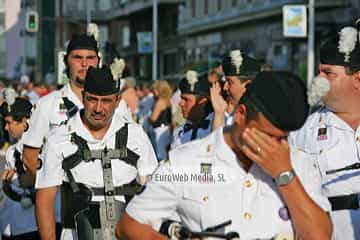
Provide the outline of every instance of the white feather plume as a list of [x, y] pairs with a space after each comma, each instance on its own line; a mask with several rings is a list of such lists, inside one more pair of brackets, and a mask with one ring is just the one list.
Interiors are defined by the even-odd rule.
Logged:
[[8, 108], [9, 113], [11, 110], [11, 105], [13, 105], [17, 96], [17, 95], [16, 91], [12, 88], [6, 88], [4, 91], [4, 97], [6, 104], [7, 102]]
[[190, 86], [191, 91], [194, 91], [195, 84], [198, 82], [198, 74], [197, 72], [192, 70], [188, 70], [186, 73], [186, 78]]
[[125, 63], [124, 59], [120, 58], [114, 58], [114, 59], [111, 65], [110, 66], [111, 72], [113, 76], [114, 80], [118, 80], [123, 77], [122, 76], [125, 67]]
[[328, 80], [325, 78], [320, 76], [316, 76], [313, 80], [310, 88], [308, 91], [308, 102], [310, 106], [314, 106], [320, 103], [323, 96], [325, 96], [330, 89], [330, 85], [329, 80]]
[[350, 56], [351, 52], [355, 49], [356, 44], [358, 35], [358, 33], [356, 29], [352, 27], [344, 27], [339, 33], [340, 36], [338, 48], [340, 53], [344, 53], [345, 55], [344, 63], [345, 62], [350, 62]]
[[242, 64], [243, 60], [242, 55], [240, 50], [235, 50], [231, 51], [229, 55], [231, 59], [231, 63], [235, 66], [236, 70], [236, 74], [240, 74], [240, 68]]
[[99, 29], [97, 24], [93, 23], [89, 23], [87, 26], [87, 33], [89, 36], [93, 36], [94, 38], [97, 42], [97, 43], [99, 47]]

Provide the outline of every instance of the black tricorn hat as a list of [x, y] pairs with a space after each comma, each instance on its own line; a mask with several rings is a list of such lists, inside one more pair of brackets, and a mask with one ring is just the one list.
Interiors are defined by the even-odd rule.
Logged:
[[29, 118], [31, 114], [32, 106], [32, 104], [27, 100], [21, 97], [16, 97], [14, 102], [12, 104], [8, 104], [6, 101], [2, 103], [2, 104], [0, 107], [0, 114], [4, 117], [8, 116], [19, 117], [24, 117]]
[[185, 77], [181, 80], [179, 84], [179, 88], [182, 94], [191, 94], [205, 96], [209, 96], [210, 94], [210, 84], [207, 79], [207, 74], [199, 75], [196, 71], [190, 70], [186, 72]]
[[110, 95], [114, 94], [119, 93], [120, 85], [120, 80], [115, 80], [112, 74], [110, 69], [105, 66], [101, 67], [103, 68], [98, 68], [90, 67], [87, 72], [84, 84], [84, 91], [95, 95], [102, 96]]
[[239, 50], [232, 50], [234, 51], [230, 51], [228, 55], [224, 57], [222, 64], [223, 69], [225, 76], [234, 76], [255, 77], [261, 70], [261, 65], [256, 59], [252, 58], [245, 54], [244, 54]]
[[336, 65], [348, 67], [355, 71], [360, 70], [360, 48], [359, 31], [352, 27], [344, 27], [341, 31], [336, 33], [336, 35], [329, 38], [325, 40], [320, 49], [320, 63], [323, 64]]
[[70, 41], [67, 47], [67, 54], [74, 50], [84, 49], [88, 50], [92, 50], [98, 53], [98, 44], [94, 37], [84, 34], [80, 34], [82, 35], [75, 35]]
[[247, 86], [247, 90], [238, 103], [245, 103], [247, 102], [251, 104], [269, 120], [274, 126], [284, 131], [293, 131], [299, 129], [304, 123], [307, 117], [309, 110], [309, 106], [307, 102], [307, 98], [306, 87], [303, 81], [298, 77], [290, 72], [282, 71], [265, 71], [258, 74], [254, 80]]

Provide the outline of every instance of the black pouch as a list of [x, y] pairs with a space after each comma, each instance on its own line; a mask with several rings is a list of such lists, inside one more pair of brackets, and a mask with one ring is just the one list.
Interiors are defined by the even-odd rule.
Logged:
[[69, 183], [64, 182], [61, 186], [61, 217], [62, 223], [64, 228], [75, 228], [75, 215], [81, 211], [87, 209], [86, 214], [92, 227], [95, 228], [100, 228], [99, 207], [101, 206], [97, 203], [91, 202], [92, 194], [91, 190], [83, 184], [77, 183], [80, 190], [74, 193]]

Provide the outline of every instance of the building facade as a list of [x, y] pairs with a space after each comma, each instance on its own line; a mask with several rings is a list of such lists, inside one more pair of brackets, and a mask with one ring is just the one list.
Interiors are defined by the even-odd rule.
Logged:
[[[305, 79], [306, 75], [307, 38], [287, 38], [283, 36], [282, 13], [282, 6], [290, 4], [307, 4], [309, 1], [289, 0], [186, 0], [180, 13], [179, 28], [179, 33], [185, 40], [185, 62], [190, 66], [194, 66], [201, 69], [205, 69], [231, 49], [238, 48], [267, 64], [271, 69], [290, 70], [296, 72]], [[317, 48], [322, 40], [333, 30], [345, 24], [353, 24], [354, 19], [360, 16], [360, 2], [356, 0], [315, 0], [315, 32], [315, 37]]]
[[[248, 54], [260, 60], [270, 68], [280, 70], [291, 70], [306, 78], [307, 38], [288, 38], [283, 36], [282, 13], [282, 6], [290, 4], [308, 4], [308, 1], [298, 0], [158, 0], [158, 78], [172, 79], [177, 78], [188, 69], [192, 68], [201, 72], [206, 71], [216, 62], [220, 61], [225, 53], [232, 49], [239, 48]], [[104, 63], [110, 63], [115, 55], [125, 58], [131, 69], [131, 73], [139, 78], [146, 79], [151, 79], [152, 53], [151, 47], [152, 13], [153, 0], [60, 0], [56, 2], [57, 30], [56, 45], [57, 49], [64, 49], [65, 42], [74, 34], [85, 31], [87, 18], [96, 23], [100, 26], [100, 44]], [[360, 5], [359, 0], [315, 0], [315, 16], [316, 22], [315, 29], [316, 50], [321, 42], [332, 31], [346, 24], [351, 24], [355, 18], [359, 17]]]
[[35, 59], [37, 54], [36, 41], [36, 35], [27, 33], [25, 30], [25, 18], [26, 12], [30, 9], [35, 9], [35, 4], [19, 0], [0, 0], [0, 52], [1, 56], [0, 63], [0, 75], [2, 78], [13, 79], [19, 79], [22, 74], [31, 75], [34, 73], [35, 63]]
[[[115, 56], [124, 57], [129, 66], [131, 74], [141, 79], [145, 79], [150, 80], [152, 75], [152, 12], [153, 0], [87, 0], [74, 1], [72, 0], [61, 0], [56, 2], [57, 30], [57, 49], [64, 49], [65, 42], [74, 34], [81, 32], [85, 32], [87, 19], [98, 24], [100, 31], [100, 46], [102, 54], [102, 59], [104, 63], [109, 64]], [[182, 1], [176, 0], [158, 0], [158, 78], [168, 77], [177, 72], [179, 66], [184, 65], [181, 61], [183, 58], [179, 57], [179, 52], [183, 53], [182, 42], [177, 33], [179, 5]]]

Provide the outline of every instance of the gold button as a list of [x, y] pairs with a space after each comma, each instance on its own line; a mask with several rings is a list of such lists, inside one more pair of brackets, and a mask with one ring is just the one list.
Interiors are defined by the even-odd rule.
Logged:
[[209, 197], [208, 196], [204, 196], [203, 199], [204, 202], [208, 201]]
[[359, 135], [356, 139], [357, 142], [360, 142], [360, 137]]
[[245, 186], [245, 187], [249, 188], [253, 185], [252, 184], [250, 180], [246, 180], [244, 184]]
[[252, 215], [251, 214], [246, 212], [244, 215], [244, 217], [246, 220], [250, 220], [252, 217]]
[[207, 146], [207, 152], [210, 152], [211, 150], [211, 145], [209, 143]]

